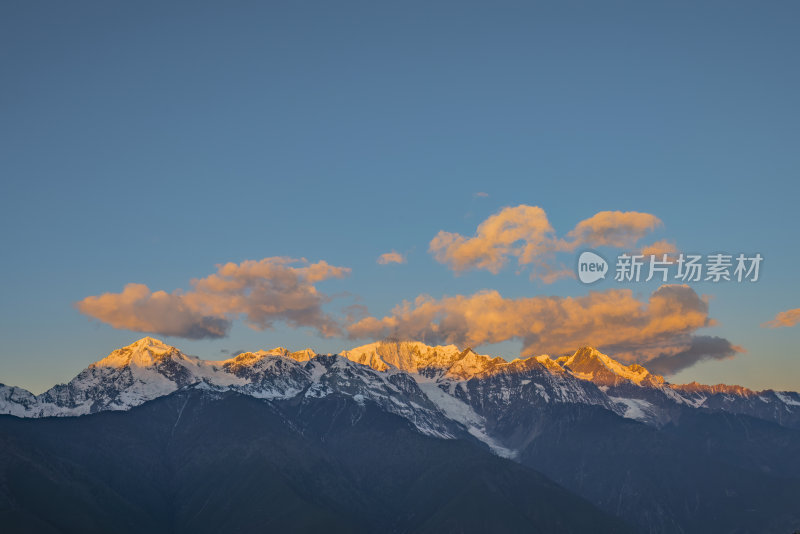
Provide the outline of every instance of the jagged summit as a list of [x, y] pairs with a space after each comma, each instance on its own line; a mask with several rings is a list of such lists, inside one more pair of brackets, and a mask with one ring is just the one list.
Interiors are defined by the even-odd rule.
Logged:
[[237, 354], [231, 359], [222, 361], [221, 363], [231, 362], [241, 363], [248, 362], [254, 362], [267, 357], [276, 356], [290, 358], [300, 362], [309, 361], [317, 355], [316, 352], [309, 348], [299, 351], [291, 351], [284, 347], [277, 347], [269, 350], [260, 350], [253, 352], [242, 352]]
[[490, 373], [504, 366], [508, 366], [509, 362], [502, 358], [478, 354], [469, 347], [462, 350], [455, 345], [431, 346], [415, 341], [384, 340], [341, 352], [341, 356], [381, 371], [393, 368], [412, 373], [443, 373], [456, 378], [465, 379]]
[[[416, 374], [422, 370], [436, 370], [458, 379], [489, 375], [501, 371], [510, 372], [527, 369], [536, 364], [551, 372], [565, 371], [582, 380], [590, 381], [600, 386], [613, 386], [628, 382], [643, 387], [658, 387], [669, 385], [672, 389], [695, 393], [733, 393], [741, 395], [756, 394], [744, 387], [723, 385], [709, 386], [694, 383], [685, 385], [670, 385], [660, 376], [637, 364], [625, 365], [590, 346], [581, 347], [573, 355], [554, 358], [544, 355], [510, 361], [501, 358], [478, 354], [469, 347], [463, 350], [452, 344], [431, 346], [418, 341], [387, 339], [342, 351], [339, 355], [351, 361], [368, 366], [378, 371], [386, 371], [392, 368]], [[226, 360], [208, 361], [185, 355], [179, 349], [148, 335], [111, 353], [106, 357], [91, 365], [90, 368], [152, 367], [169, 358], [201, 366], [208, 364], [237, 368], [254, 365], [265, 358], [274, 357], [288, 358], [300, 362], [307, 362], [319, 355], [310, 348], [294, 352], [285, 347], [276, 347], [272, 349], [242, 352]]]
[[136, 341], [127, 347], [129, 348], [138, 347], [171, 347], [162, 341], [158, 339], [148, 336], [146, 336]]
[[201, 366], [208, 364], [221, 366], [230, 363], [239, 365], [248, 363], [252, 364], [267, 357], [276, 356], [289, 358], [301, 362], [309, 361], [317, 355], [310, 347], [299, 351], [291, 351], [284, 347], [277, 347], [272, 349], [242, 352], [228, 359], [222, 360], [202, 360], [196, 357], [187, 355], [182, 352], [176, 347], [155, 338], [147, 336], [119, 349], [114, 350], [106, 357], [90, 365], [89, 368], [99, 368], [103, 367], [120, 368], [132, 366], [141, 367], [151, 367], [158, 364], [168, 358], [190, 361]]
[[742, 386], [721, 384], [711, 385], [705, 385], [694, 381], [690, 383], [679, 385], [671, 385], [672, 388], [678, 390], [689, 393], [714, 394], [720, 393], [745, 397], [755, 397], [758, 393]]
[[625, 417], [656, 425], [667, 424], [675, 406], [715, 409], [752, 414], [781, 422], [800, 422], [800, 395], [792, 392], [754, 392], [738, 386], [673, 385], [639, 365], [625, 365], [591, 347], [581, 347], [573, 355], [552, 359], [547, 354], [509, 361], [449, 345], [430, 346], [416, 341], [383, 340], [330, 355], [318, 354], [310, 349], [293, 352], [284, 347], [240, 353], [225, 360], [211, 361], [184, 354], [179, 349], [152, 337], [145, 337], [88, 366], [67, 384], [59, 384], [39, 396], [18, 388], [0, 385], [0, 413], [28, 417], [80, 415], [106, 410], [125, 410], [184, 388], [201, 386], [217, 391], [232, 391], [257, 398], [270, 400], [325, 396], [330, 394], [349, 395], [361, 403], [367, 399], [409, 419], [426, 433], [451, 436], [453, 420], [501, 454], [512, 454], [490, 437], [485, 412], [492, 405], [497, 414], [514, 405], [523, 410], [537, 409], [552, 403], [598, 405]]
[[386, 340], [365, 345], [341, 352], [342, 356], [380, 371], [394, 368], [413, 373], [428, 370], [439, 370], [454, 378], [464, 379], [504, 372], [524, 371], [532, 367], [540, 366], [550, 372], [568, 372], [580, 379], [590, 381], [601, 386], [610, 386], [629, 382], [639, 386], [660, 387], [666, 383], [663, 377], [652, 373], [639, 364], [625, 365], [589, 346], [581, 347], [572, 355], [553, 359], [546, 355], [508, 361], [502, 358], [478, 354], [470, 348], [461, 350], [455, 345], [431, 346], [415, 341]]
[[372, 343], [341, 352], [340, 355], [355, 362], [367, 365], [379, 371], [384, 371], [391, 367], [410, 372], [416, 372], [420, 369], [434, 366], [447, 367], [456, 361], [461, 352], [455, 345], [439, 346], [430, 346], [421, 342], [411, 341], [384, 340]]
[[569, 370], [577, 377], [585, 380], [589, 380], [601, 386], [614, 386], [626, 381], [642, 386], [660, 386], [666, 382], [662, 376], [653, 374], [642, 366], [637, 364], [625, 365], [600, 352], [592, 347], [584, 346], [579, 349], [571, 356], [563, 356], [554, 360], [562, 367]]
[[91, 365], [90, 368], [97, 367], [112, 367], [116, 368], [134, 365], [134, 366], [145, 367], [151, 366], [171, 355], [180, 355], [186, 357], [175, 347], [167, 344], [160, 340], [150, 337], [144, 337], [129, 345], [116, 350], [111, 353], [106, 357]]
[[[418, 341], [387, 339], [342, 351], [339, 356], [379, 371], [394, 369], [416, 374], [422, 370], [436, 370], [458, 379], [490, 375], [499, 371], [512, 372], [525, 370], [537, 365], [553, 373], [565, 371], [582, 380], [590, 381], [600, 386], [613, 386], [628, 382], [643, 387], [661, 387], [667, 384], [672, 389], [695, 393], [731, 393], [751, 396], [756, 394], [744, 387], [726, 385], [708, 386], [695, 383], [684, 385], [672, 385], [667, 383], [662, 376], [654, 374], [639, 364], [624, 365], [591, 346], [580, 347], [573, 355], [554, 358], [544, 355], [509, 361], [502, 358], [479, 354], [469, 347], [463, 350], [452, 344], [431, 346]], [[183, 354], [179, 349], [153, 337], [147, 336], [114, 351], [104, 358], [90, 365], [89, 368], [153, 367], [169, 359], [201, 367], [208, 365], [237, 368], [254, 365], [265, 358], [276, 357], [288, 358], [302, 363], [312, 360], [319, 355], [310, 348], [294, 352], [285, 347], [276, 347], [272, 349], [242, 352], [228, 359], [215, 361], [201, 359]]]

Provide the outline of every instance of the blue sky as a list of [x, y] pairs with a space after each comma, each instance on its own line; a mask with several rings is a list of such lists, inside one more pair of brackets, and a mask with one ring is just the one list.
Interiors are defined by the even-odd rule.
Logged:
[[[587, 288], [571, 278], [547, 285], [510, 266], [496, 274], [475, 269], [458, 275], [432, 257], [427, 246], [440, 229], [471, 237], [480, 223], [506, 206], [540, 206], [560, 236], [601, 210], [650, 212], [664, 223], [644, 241], [666, 238], [687, 252], [760, 252], [766, 259], [757, 284], [698, 284], [692, 288], [711, 297], [709, 315], [720, 324], [706, 330], [748, 350], [731, 359], [701, 362], [670, 379], [800, 390], [799, 327], [767, 329], [758, 326], [779, 312], [799, 307], [797, 224], [800, 69], [796, 69], [799, 44], [797, 3], [674, 2], [658, 5], [629, 2], [513, 3], [305, 3], [19, 2], [0, 5], [0, 147], [0, 214], [3, 260], [0, 264], [0, 382], [41, 390], [75, 375], [82, 367], [145, 334], [114, 328], [80, 314], [73, 305], [87, 296], [119, 292], [131, 281], [172, 292], [214, 272], [216, 264], [286, 255], [351, 268], [349, 277], [320, 281], [317, 289], [336, 298], [324, 305], [331, 314], [354, 302], [381, 318], [400, 302], [424, 293], [438, 298], [496, 288], [506, 298], [587, 294]], [[361, 342], [276, 324], [274, 329], [255, 331], [237, 319], [227, 338], [207, 340], [166, 339], [187, 352], [207, 358], [221, 358], [224, 352], [277, 346], [335, 351]], [[375, 259], [391, 249], [407, 254], [407, 264], [380, 266]], [[520, 351], [518, 340], [490, 347], [508, 358]], [[629, 287], [644, 300], [658, 285], [638, 284]]]

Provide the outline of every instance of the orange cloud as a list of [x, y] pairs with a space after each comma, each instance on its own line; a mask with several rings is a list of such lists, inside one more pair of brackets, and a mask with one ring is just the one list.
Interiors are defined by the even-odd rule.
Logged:
[[650, 255], [655, 255], [657, 260], [662, 259], [664, 254], [672, 255], [677, 253], [677, 249], [674, 243], [665, 240], [661, 240], [642, 247], [639, 253], [649, 260]]
[[457, 273], [472, 269], [485, 269], [496, 275], [513, 257], [521, 267], [531, 267], [531, 277], [537, 277], [548, 283], [564, 276], [571, 276], [570, 270], [553, 263], [558, 252], [570, 252], [581, 246], [597, 246], [630, 247], [646, 234], [662, 224], [658, 218], [651, 214], [636, 212], [604, 211], [580, 222], [567, 234], [566, 239], [558, 238], [543, 209], [536, 206], [521, 205], [514, 207], [507, 207], [489, 217], [478, 226], [474, 236], [468, 237], [452, 232], [440, 231], [429, 244], [429, 250], [439, 262], [448, 266]]
[[568, 233], [568, 237], [572, 238], [572, 246], [586, 245], [591, 246], [608, 246], [622, 248], [632, 246], [642, 237], [662, 224], [661, 220], [651, 214], [638, 212], [605, 211], [597, 213], [593, 216], [578, 223], [574, 229]]
[[776, 315], [773, 320], [761, 324], [762, 327], [771, 328], [790, 327], [794, 326], [800, 322], [800, 308], [796, 308], [781, 312]]
[[379, 256], [377, 263], [381, 265], [386, 265], [391, 263], [395, 263], [402, 264], [406, 262], [406, 258], [401, 254], [393, 250], [391, 252], [385, 253]]
[[283, 321], [294, 327], [313, 327], [326, 337], [342, 333], [338, 323], [320, 308], [330, 298], [318, 292], [313, 284], [329, 278], [340, 278], [348, 275], [351, 269], [333, 266], [323, 261], [315, 263], [283, 257], [270, 257], [258, 261], [248, 260], [240, 264], [230, 263], [217, 266], [217, 272], [205, 278], [191, 280], [192, 289], [186, 292], [179, 290], [168, 293], [164, 291], [152, 291], [144, 284], [127, 284], [121, 293], [106, 293], [96, 296], [90, 296], [74, 304], [80, 312], [117, 328], [194, 339], [224, 337], [228, 333], [233, 319], [243, 314], [249, 326], [259, 330], [269, 328], [277, 321]]
[[[405, 301], [384, 318], [366, 317], [347, 327], [349, 337], [378, 339], [389, 337], [420, 340], [430, 343], [454, 343], [463, 347], [520, 339], [523, 343], [521, 355], [568, 353], [583, 345], [593, 345], [625, 361], [642, 363], [655, 358], [661, 358], [662, 367], [667, 369], [670, 357], [681, 355], [684, 368], [692, 356], [693, 334], [697, 329], [713, 325], [714, 321], [708, 315], [708, 302], [686, 285], [664, 285], [651, 294], [647, 302], [638, 301], [629, 289], [617, 289], [591, 293], [580, 297], [543, 296], [512, 299], [503, 298], [497, 291], [485, 290], [469, 296], [461, 295], [437, 299], [422, 294], [412, 303]], [[698, 360], [704, 354], [696, 354]]]
[[429, 249], [439, 263], [444, 263], [457, 272], [473, 269], [485, 269], [496, 274], [504, 267], [509, 257], [516, 256], [521, 265], [527, 264], [557, 248], [554, 230], [550, 224], [543, 209], [535, 206], [520, 205], [516, 207], [506, 207], [480, 224], [474, 237], [468, 238], [456, 233], [441, 231], [430, 241]]

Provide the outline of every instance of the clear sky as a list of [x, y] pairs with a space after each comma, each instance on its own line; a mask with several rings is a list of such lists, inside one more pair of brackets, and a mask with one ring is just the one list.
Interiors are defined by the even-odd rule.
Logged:
[[[589, 297], [590, 288], [569, 277], [546, 284], [513, 249], [496, 273], [474, 262], [459, 265], [455, 249], [428, 250], [440, 230], [472, 238], [480, 224], [519, 206], [540, 207], [558, 239], [570, 240], [570, 230], [601, 211], [648, 213], [660, 221], [636, 246], [664, 240], [689, 253], [762, 253], [761, 279], [755, 283], [691, 283], [691, 294], [707, 295], [709, 326], [690, 326], [679, 335], [720, 337], [739, 349], [733, 357], [704, 359], [677, 372], [670, 380], [738, 383], [755, 388], [800, 389], [800, 327], [762, 328], [780, 312], [800, 308], [798, 230], [800, 147], [800, 5], [796, 2], [107, 2], [31, 2], [0, 3], [0, 276], [0, 382], [39, 391], [70, 378], [90, 363], [146, 334], [134, 324], [156, 324], [152, 333], [191, 354], [215, 360], [236, 351], [283, 346], [329, 352], [368, 342], [369, 336], [353, 340], [351, 325], [366, 316], [380, 321], [402, 302], [427, 293], [443, 315], [460, 313], [449, 299], [495, 289], [503, 299], [526, 299], [550, 331], [558, 318], [542, 317], [544, 297]], [[247, 292], [237, 301], [193, 289], [191, 281], [215, 274], [218, 264], [279, 257], [306, 258], [308, 262], [275, 267], [280, 275], [301, 276], [300, 292], [313, 303], [299, 315], [279, 309], [250, 328], [242, 315], [255, 297]], [[96, 308], [81, 314], [78, 303], [91, 296], [120, 293], [132, 282], [173, 294], [163, 307]], [[228, 324], [223, 336], [189, 340], [152, 322], [189, 317], [199, 308]], [[481, 335], [463, 324], [459, 339], [479, 340], [478, 349], [512, 358], [529, 345], [518, 333]], [[591, 287], [594, 292], [626, 290], [645, 305], [659, 283], [620, 284], [608, 278]], [[632, 351], [638, 339], [616, 338], [617, 323], [588, 332]], [[300, 268], [322, 262], [351, 270], [313, 278]], [[611, 259], [619, 250], [591, 239], [585, 242]], [[573, 267], [577, 249], [556, 254], [555, 261]], [[380, 254], [401, 253], [405, 263], [378, 264]], [[338, 325], [338, 333], [320, 333], [320, 315]], [[561, 348], [556, 341], [539, 338], [529, 350]], [[270, 288], [290, 300], [297, 296], [270, 278]], [[473, 245], [497, 252], [491, 236]], [[661, 315], [634, 323], [649, 328]]]

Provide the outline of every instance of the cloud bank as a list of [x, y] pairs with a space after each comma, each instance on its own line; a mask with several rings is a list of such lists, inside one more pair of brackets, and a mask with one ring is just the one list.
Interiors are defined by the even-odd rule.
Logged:
[[700, 361], [732, 358], [738, 353], [745, 352], [742, 347], [734, 346], [726, 339], [713, 336], [693, 336], [689, 348], [674, 354], [664, 354], [648, 361], [646, 366], [650, 371], [658, 374], [667, 375], [673, 374], [681, 370], [692, 366]]
[[436, 299], [426, 295], [418, 296], [413, 303], [405, 301], [384, 318], [366, 317], [347, 327], [348, 336], [355, 339], [378, 339], [389, 337], [420, 340], [429, 343], [453, 343], [463, 347], [512, 340], [522, 340], [521, 356], [527, 356], [545, 353], [555, 355], [570, 353], [582, 345], [591, 345], [607, 351], [621, 361], [643, 363], [655, 360], [663, 372], [675, 372], [703, 359], [723, 357], [742, 350], [738, 347], [708, 342], [693, 334], [697, 329], [714, 325], [708, 314], [708, 301], [686, 285], [664, 285], [652, 293], [646, 302], [637, 300], [630, 289], [595, 291], [580, 297], [541, 296], [512, 299], [502, 297], [497, 291], [486, 290], [467, 296], [461, 295]]
[[306, 260], [281, 257], [270, 257], [258, 261], [248, 260], [239, 264], [229, 263], [217, 266], [217, 272], [205, 278], [191, 280], [192, 289], [188, 291], [152, 291], [144, 284], [127, 284], [122, 292], [90, 296], [76, 303], [75, 307], [82, 313], [116, 328], [193, 339], [225, 337], [229, 331], [233, 320], [242, 315], [250, 327], [259, 330], [271, 328], [275, 322], [281, 321], [293, 327], [311, 327], [324, 336], [340, 335], [342, 331], [336, 320], [322, 311], [322, 306], [330, 298], [317, 290], [313, 284], [331, 278], [342, 278], [350, 273], [350, 269], [331, 265], [324, 261], [310, 263]]
[[437, 261], [446, 265], [457, 273], [473, 269], [483, 269], [497, 275], [513, 258], [519, 267], [531, 267], [531, 277], [537, 277], [548, 283], [562, 277], [571, 275], [571, 270], [554, 265], [555, 255], [560, 252], [571, 252], [581, 246], [589, 247], [608, 246], [621, 248], [632, 247], [637, 241], [663, 223], [656, 216], [640, 212], [602, 211], [580, 222], [562, 239], [557, 236], [543, 209], [537, 206], [520, 205], [515, 207], [507, 207], [480, 223], [474, 236], [470, 237], [442, 230], [430, 241], [429, 250]]

